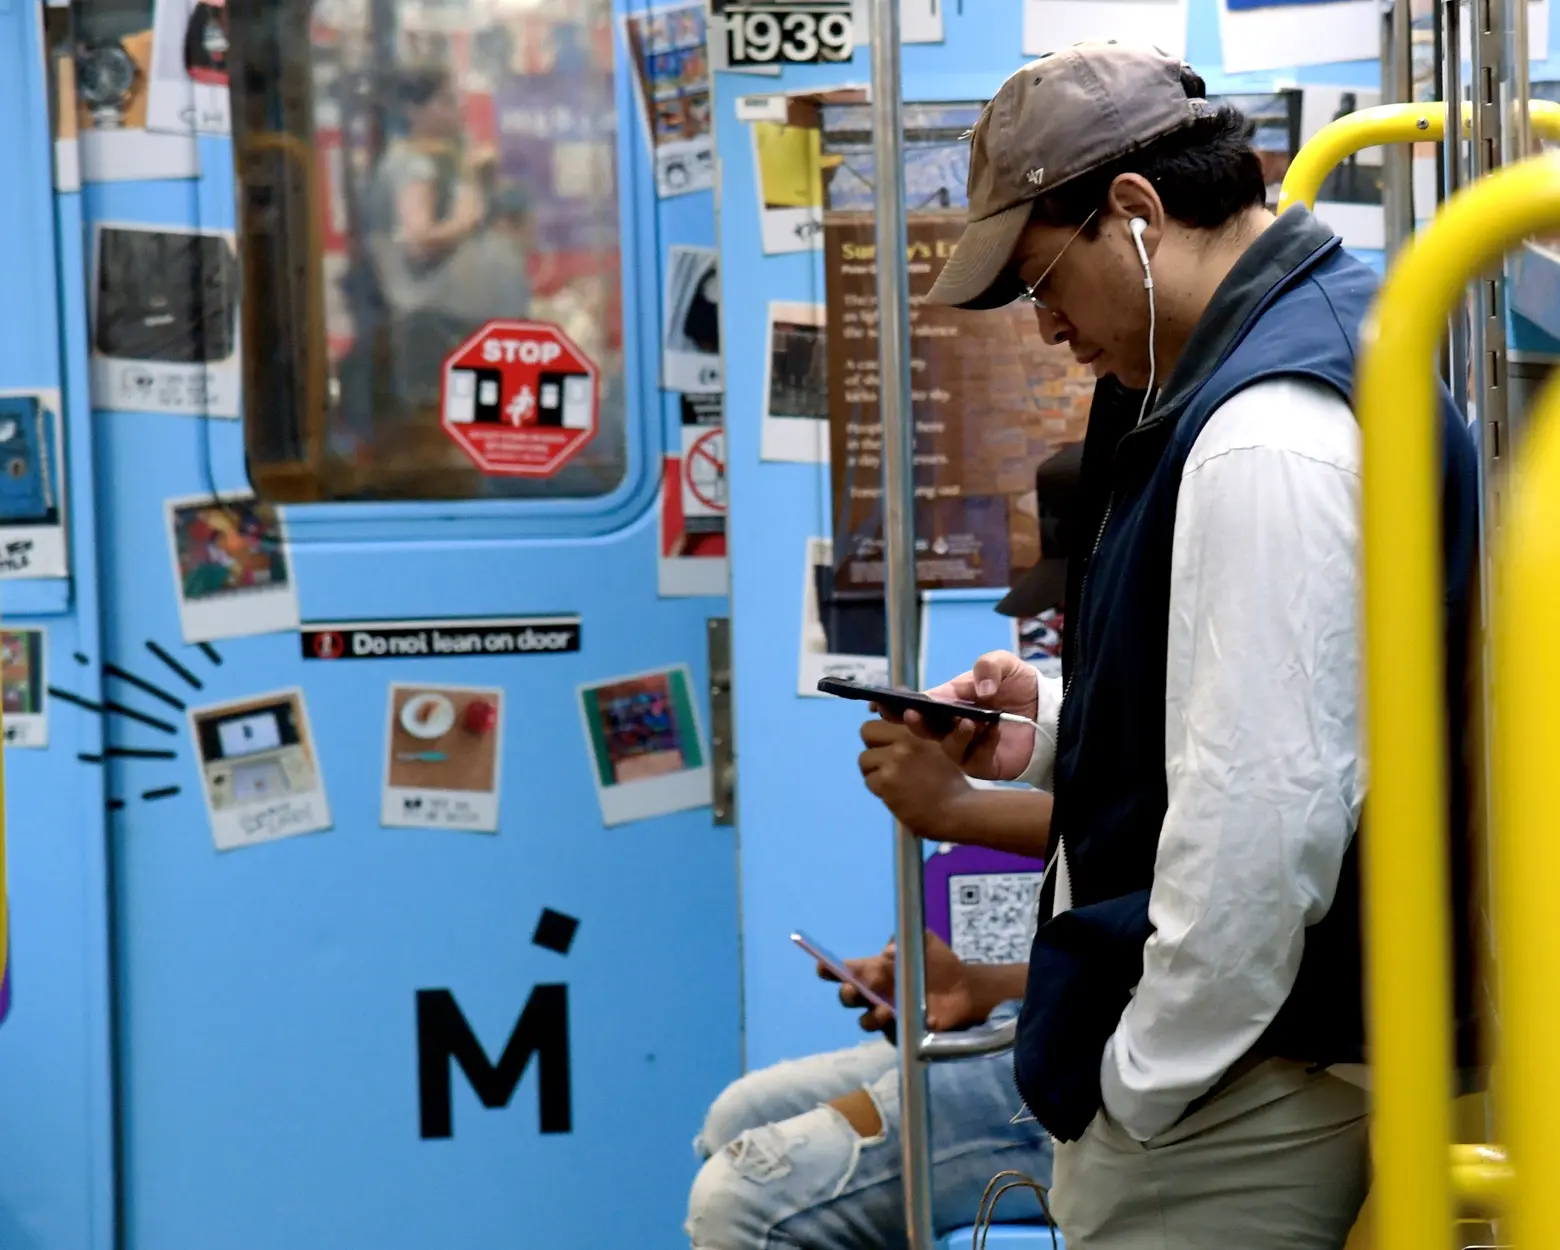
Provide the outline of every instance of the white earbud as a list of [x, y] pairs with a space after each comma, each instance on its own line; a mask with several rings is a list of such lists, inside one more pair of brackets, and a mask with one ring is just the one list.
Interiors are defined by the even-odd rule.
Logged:
[[1129, 230], [1132, 235], [1135, 247], [1145, 274], [1145, 287], [1152, 289], [1153, 282], [1149, 260], [1143, 240], [1143, 236], [1148, 226], [1147, 220], [1138, 216], [1129, 221]]

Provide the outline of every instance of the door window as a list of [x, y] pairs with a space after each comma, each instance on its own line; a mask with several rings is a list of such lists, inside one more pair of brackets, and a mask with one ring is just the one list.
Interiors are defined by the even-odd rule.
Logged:
[[[614, 49], [610, 0], [229, 0], [232, 109], [242, 263], [246, 450], [251, 478], [261, 495], [280, 501], [595, 497], [621, 484], [627, 468]], [[448, 360], [490, 321], [501, 320], [551, 324], [595, 370], [596, 432], [558, 466], [506, 473], [483, 469], [441, 425]], [[523, 424], [546, 420], [545, 374], [528, 404], [479, 405], [463, 418]]]

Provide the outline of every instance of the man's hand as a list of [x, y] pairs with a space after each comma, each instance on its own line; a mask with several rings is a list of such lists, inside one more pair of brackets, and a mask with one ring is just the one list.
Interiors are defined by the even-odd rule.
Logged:
[[[1031, 726], [1006, 723], [972, 728], [968, 721], [955, 721], [952, 726], [930, 721], [914, 711], [907, 711], [902, 721], [917, 736], [941, 743], [945, 752], [967, 775], [987, 780], [1014, 780], [1028, 767], [1035, 748], [1035, 731]], [[999, 651], [980, 656], [971, 670], [925, 693], [934, 698], [968, 702], [1033, 719], [1038, 713], [1039, 677], [1033, 668], [1011, 652]]]
[[[978, 1004], [966, 966], [942, 940], [928, 931], [925, 942], [927, 1001], [927, 1026], [934, 1031], [950, 1031], [968, 1028], [985, 1022], [991, 1007]], [[880, 954], [869, 958], [844, 961], [851, 972], [890, 1003], [895, 1001], [895, 949], [892, 940]], [[860, 1018], [861, 1027], [868, 1031], [880, 1031], [894, 1018], [888, 1011], [873, 1005]], [[849, 1008], [863, 1007], [867, 1002], [853, 985], [842, 984], [839, 995], [841, 1003]], [[827, 981], [838, 981], [833, 973], [820, 963], [817, 974]]]
[[866, 747], [858, 761], [867, 788], [886, 805], [896, 817], [919, 836], [938, 841], [955, 839], [960, 804], [973, 791], [964, 773], [949, 757], [969, 748], [975, 728], [970, 722], [960, 722], [942, 744], [919, 737], [903, 724], [877, 719], [863, 723], [860, 734]]

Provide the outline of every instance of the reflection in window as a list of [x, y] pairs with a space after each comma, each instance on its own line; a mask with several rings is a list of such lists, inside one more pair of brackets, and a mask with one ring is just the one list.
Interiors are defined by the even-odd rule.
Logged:
[[[233, 108], [244, 270], [246, 428], [251, 477], [261, 494], [284, 500], [593, 496], [616, 488], [626, 467], [613, 48], [610, 0], [276, 0], [231, 2]], [[438, 425], [443, 360], [495, 317], [558, 323], [599, 368], [600, 427], [580, 455], [546, 481], [483, 475]]]

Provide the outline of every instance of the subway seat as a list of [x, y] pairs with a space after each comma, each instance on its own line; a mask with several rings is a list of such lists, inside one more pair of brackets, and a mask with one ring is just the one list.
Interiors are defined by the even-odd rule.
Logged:
[[[1052, 1232], [1043, 1224], [997, 1224], [991, 1226], [983, 1244], [989, 1250], [1052, 1250]], [[939, 1250], [971, 1250], [979, 1244], [974, 1240], [976, 1233], [972, 1226], [945, 1233], [938, 1244]], [[1065, 1250], [1065, 1241], [1058, 1230], [1054, 1244], [1056, 1250]]]

